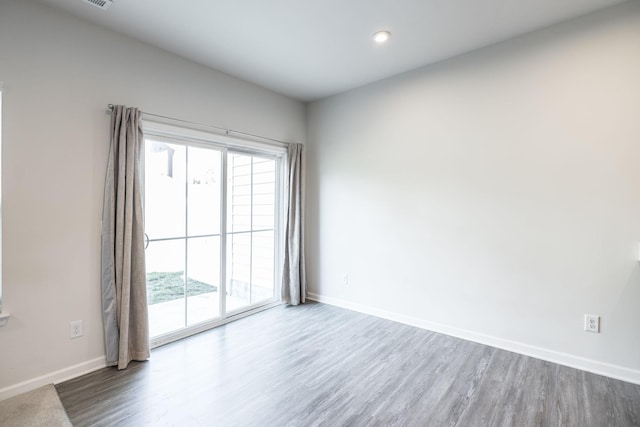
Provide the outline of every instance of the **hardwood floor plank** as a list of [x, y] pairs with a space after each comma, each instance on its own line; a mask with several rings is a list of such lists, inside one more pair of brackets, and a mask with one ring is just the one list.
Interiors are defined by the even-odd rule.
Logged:
[[397, 323], [317, 303], [294, 307], [277, 307], [154, 350], [150, 362], [132, 363], [125, 372], [107, 368], [55, 386], [74, 426], [332, 426], [608, 426], [638, 426], [640, 417], [640, 386], [619, 381]]

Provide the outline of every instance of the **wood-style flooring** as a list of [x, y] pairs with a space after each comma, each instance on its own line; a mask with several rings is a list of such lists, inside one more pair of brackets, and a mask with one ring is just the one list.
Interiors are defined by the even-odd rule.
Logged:
[[616, 380], [370, 316], [318, 303], [311, 303], [296, 307], [280, 306], [154, 350], [149, 362], [133, 363], [124, 372], [108, 368], [59, 384], [56, 388], [74, 426], [401, 426], [640, 426], [640, 386]]

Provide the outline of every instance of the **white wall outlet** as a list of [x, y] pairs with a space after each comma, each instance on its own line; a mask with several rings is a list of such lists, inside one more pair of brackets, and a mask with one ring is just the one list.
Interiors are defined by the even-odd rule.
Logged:
[[349, 277], [348, 273], [344, 273], [342, 278], [342, 282], [345, 286], [349, 285]]
[[70, 323], [70, 339], [78, 338], [79, 337], [83, 336], [83, 321], [81, 320], [77, 320], [79, 321], [74, 321]]
[[586, 314], [584, 316], [584, 331], [599, 333], [600, 331], [600, 317], [596, 315], [592, 315]]

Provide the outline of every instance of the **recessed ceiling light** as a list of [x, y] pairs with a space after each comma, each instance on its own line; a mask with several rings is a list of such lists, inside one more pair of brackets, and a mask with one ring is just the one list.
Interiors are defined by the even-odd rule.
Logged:
[[379, 31], [375, 33], [374, 32], [373, 38], [376, 43], [383, 43], [387, 41], [391, 35], [389, 31]]

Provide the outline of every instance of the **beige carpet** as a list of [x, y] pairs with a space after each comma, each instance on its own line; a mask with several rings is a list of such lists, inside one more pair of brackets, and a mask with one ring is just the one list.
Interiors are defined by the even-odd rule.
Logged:
[[49, 427], [68, 426], [72, 426], [61, 403], [55, 388], [53, 385], [48, 385], [41, 388], [14, 397], [0, 402], [0, 426], [5, 427], [34, 427], [45, 426]]

